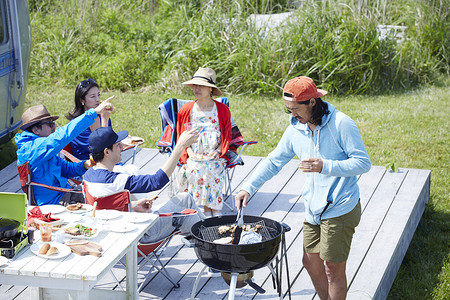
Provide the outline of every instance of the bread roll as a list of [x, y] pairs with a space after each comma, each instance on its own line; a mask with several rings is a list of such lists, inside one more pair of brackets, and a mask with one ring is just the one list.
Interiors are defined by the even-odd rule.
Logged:
[[48, 256], [58, 254], [59, 250], [58, 252], [58, 248], [54, 247], [52, 247], [47, 251], [46, 255]]
[[50, 248], [50, 244], [46, 243], [42, 245], [38, 253], [41, 254], [45, 255], [48, 251]]

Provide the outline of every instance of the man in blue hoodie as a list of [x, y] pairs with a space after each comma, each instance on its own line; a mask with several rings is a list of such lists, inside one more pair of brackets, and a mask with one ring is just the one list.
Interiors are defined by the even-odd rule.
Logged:
[[277, 146], [257, 168], [249, 180], [244, 183], [241, 190], [235, 197], [237, 209], [241, 203], [245, 207], [249, 198], [265, 182], [275, 176], [296, 154], [301, 160], [299, 167], [306, 175], [305, 183], [301, 192], [305, 205], [305, 219], [303, 227], [304, 243], [303, 263], [311, 278], [320, 299], [345, 299], [347, 292], [345, 268], [354, 231], [361, 217], [360, 195], [356, 177], [370, 170], [371, 163], [356, 124], [351, 118], [336, 109], [329, 103], [322, 101], [321, 97], [327, 94], [326, 91], [318, 89], [311, 78], [301, 76], [288, 81], [284, 87], [283, 94], [287, 112], [290, 113], [290, 123]]
[[[108, 99], [104, 101], [96, 109], [90, 109], [64, 126], [57, 129], [54, 122], [60, 116], [51, 116], [44, 105], [37, 105], [29, 108], [23, 113], [22, 118], [23, 125], [20, 128], [24, 131], [15, 135], [15, 142], [18, 148], [17, 153], [17, 164], [22, 165], [28, 161], [30, 166], [31, 174], [33, 181], [39, 183], [51, 186], [63, 188], [70, 188], [68, 179], [83, 175], [90, 166], [89, 160], [76, 163], [68, 162], [58, 156], [59, 152], [73, 139], [88, 127], [93, 124], [99, 113], [104, 118], [109, 117], [113, 108]], [[60, 204], [66, 205], [75, 202], [84, 202], [83, 194], [66, 193], [50, 190], [39, 186], [29, 187], [33, 189], [34, 199], [37, 205]]]

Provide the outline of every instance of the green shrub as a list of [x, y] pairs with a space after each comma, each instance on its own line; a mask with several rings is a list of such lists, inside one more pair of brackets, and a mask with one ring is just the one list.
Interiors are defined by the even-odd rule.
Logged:
[[[286, 81], [294, 76], [307, 75], [315, 79], [320, 86], [336, 94], [375, 94], [408, 89], [434, 82], [449, 74], [449, 41], [448, 2], [419, 0], [385, 1], [326, 1], [301, 2], [287, 26], [268, 29], [255, 27], [248, 19], [251, 13], [285, 12], [293, 9], [293, 1], [249, 0], [226, 0], [210, 2], [205, 0], [187, 1], [178, 0], [166, 1], [70, 0], [64, 1], [30, 0], [33, 44], [30, 78], [31, 83], [73, 86], [87, 77], [95, 78], [105, 89], [135, 90], [147, 86], [159, 92], [181, 92], [183, 81], [189, 79], [199, 66], [210, 66], [216, 70], [219, 84], [227, 93], [277, 95]], [[398, 44], [391, 40], [379, 40], [376, 28], [378, 24], [407, 25], [405, 42]]]

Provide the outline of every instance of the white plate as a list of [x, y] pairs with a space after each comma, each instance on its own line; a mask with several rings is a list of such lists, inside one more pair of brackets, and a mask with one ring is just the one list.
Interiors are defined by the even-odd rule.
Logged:
[[5, 256], [0, 256], [0, 266], [6, 265], [8, 262], [8, 258], [4, 257]]
[[153, 216], [147, 213], [130, 213], [126, 215], [125, 220], [126, 222], [135, 223], [139, 223], [146, 222], [153, 219]]
[[49, 242], [50, 246], [58, 248], [58, 253], [54, 255], [46, 256], [48, 255], [39, 254], [39, 250], [44, 243], [45, 245], [45, 242], [40, 242], [38, 243], [32, 244], [30, 248], [33, 253], [38, 256], [43, 258], [50, 259], [58, 259], [63, 258], [67, 256], [71, 253], [71, 249], [67, 246], [63, 244], [54, 242]]
[[74, 214], [79, 214], [87, 212], [92, 210], [93, 209], [92, 205], [88, 204], [82, 204], [82, 208], [78, 209], [80, 210], [72, 211], [65, 208], [67, 212], [76, 213]]
[[[140, 144], [144, 143], [144, 139], [140, 137], [134, 136], [129, 136], [121, 141], [123, 145], [124, 144], [130, 146], [142, 145]], [[142, 140], [134, 144], [132, 141], [135, 140]]]
[[65, 214], [64, 216], [63, 223], [74, 223], [79, 222], [82, 218], [83, 217], [79, 214]]
[[42, 214], [52, 213], [53, 214], [57, 214], [65, 211], [65, 207], [61, 205], [42, 205], [44, 206], [40, 206], [40, 211], [41, 209]]
[[97, 210], [95, 213], [95, 217], [103, 220], [107, 220], [114, 219], [120, 216], [121, 214], [119, 211], [115, 210]]
[[136, 229], [138, 227], [134, 224], [128, 223], [124, 223], [122, 224], [117, 224], [111, 225], [110, 224], [109, 229], [114, 232], [118, 232], [120, 233], [132, 231]]
[[[87, 227], [91, 227], [92, 228], [97, 229], [96, 233], [93, 235], [89, 237], [83, 236], [85, 235], [72, 235], [67, 233], [65, 234], [66, 238], [84, 239], [92, 239], [96, 238], [101, 230], [97, 227], [91, 226], [88, 225], [90, 224], [81, 224]], [[71, 224], [71, 226], [68, 226], [68, 228], [73, 227], [78, 224]]]

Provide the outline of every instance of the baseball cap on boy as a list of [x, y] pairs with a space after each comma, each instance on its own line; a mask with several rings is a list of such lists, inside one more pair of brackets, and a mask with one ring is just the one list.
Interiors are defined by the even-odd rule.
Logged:
[[92, 153], [96, 153], [100, 152], [116, 143], [120, 142], [128, 136], [128, 131], [124, 130], [117, 133], [115, 133], [111, 127], [100, 127], [93, 131], [89, 137], [88, 142], [89, 140], [89, 149]]

